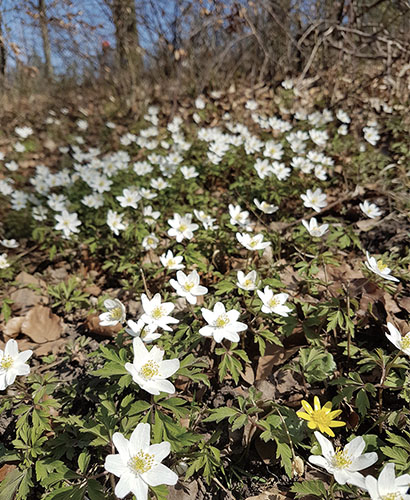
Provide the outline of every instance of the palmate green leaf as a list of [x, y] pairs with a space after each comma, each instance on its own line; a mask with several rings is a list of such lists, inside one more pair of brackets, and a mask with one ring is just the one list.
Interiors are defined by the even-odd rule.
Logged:
[[113, 495], [109, 495], [105, 492], [103, 487], [98, 481], [93, 479], [89, 479], [88, 481], [87, 479], [87, 494], [90, 500], [114, 500], [114, 496]]
[[212, 410], [210, 415], [204, 419], [203, 418], [203, 422], [212, 422], [214, 421], [218, 423], [219, 422], [227, 418], [235, 416], [240, 412], [235, 408], [221, 407], [213, 410]]
[[366, 415], [370, 407], [370, 403], [366, 392], [363, 388], [358, 391], [358, 392], [356, 396], [356, 406], [358, 410], [360, 415], [363, 417]]
[[92, 374], [97, 376], [104, 377], [108, 378], [112, 376], [125, 375], [129, 374], [125, 368], [124, 364], [122, 364], [115, 362], [106, 362], [103, 368], [93, 371]]
[[323, 481], [317, 480], [309, 480], [307, 481], [299, 482], [292, 485], [290, 491], [296, 494], [297, 499], [303, 498], [306, 496], [312, 495], [317, 497], [321, 499], [326, 498], [326, 492]]
[[292, 478], [292, 452], [290, 446], [286, 443], [281, 442], [277, 438], [275, 440], [277, 447], [276, 453], [276, 457], [280, 459], [281, 464], [284, 468], [289, 478]]
[[[160, 485], [155, 487], [151, 487], [150, 489], [154, 495], [157, 500], [167, 500], [169, 495], [168, 487], [165, 485]], [[93, 500], [92, 497], [91, 500]]]
[[215, 290], [215, 295], [221, 295], [225, 293], [231, 292], [232, 290], [236, 288], [236, 285], [231, 281], [226, 280], [222, 280], [215, 286], [216, 292]]
[[392, 460], [396, 465], [397, 471], [401, 473], [406, 473], [410, 471], [410, 458], [409, 454], [402, 448], [397, 447], [393, 448], [389, 447], [381, 447], [380, 449], [382, 453]]
[[16, 492], [20, 485], [26, 473], [24, 470], [22, 471], [18, 469], [14, 469], [8, 473], [4, 480], [0, 484], [0, 498], [3, 500], [14, 500]]
[[[387, 441], [394, 445], [398, 446], [405, 449], [410, 452], [410, 442], [406, 440], [403, 436], [399, 436], [389, 431], [387, 431], [387, 435], [388, 435]], [[410, 438], [410, 434], [408, 432], [404, 431], [409, 438]]]
[[48, 495], [43, 500], [83, 500], [86, 490], [83, 486], [67, 486], [59, 488]]

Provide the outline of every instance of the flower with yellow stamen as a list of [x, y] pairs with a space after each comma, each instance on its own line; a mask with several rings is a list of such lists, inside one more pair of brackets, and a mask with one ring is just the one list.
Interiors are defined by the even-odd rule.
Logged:
[[327, 402], [322, 408], [319, 399], [316, 395], [314, 398], [314, 404], [313, 408], [308, 402], [304, 400], [301, 402], [303, 409], [297, 412], [297, 415], [308, 422], [308, 427], [313, 430], [317, 429], [322, 433], [324, 433], [334, 438], [335, 435], [331, 428], [334, 427], [341, 427], [347, 424], [345, 422], [334, 420], [341, 414], [341, 410], [336, 410], [332, 411], [332, 402]]

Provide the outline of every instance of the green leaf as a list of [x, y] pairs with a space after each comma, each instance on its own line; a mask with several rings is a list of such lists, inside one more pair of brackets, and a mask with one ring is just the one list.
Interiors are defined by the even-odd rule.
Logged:
[[309, 495], [312, 495], [322, 499], [326, 497], [326, 492], [323, 481], [317, 480], [310, 480], [296, 483], [291, 487], [290, 491], [296, 494], [296, 498], [302, 498]]
[[87, 470], [91, 457], [87, 450], [81, 452], [78, 458], [78, 466], [80, 470], [80, 472], [84, 475]]
[[25, 472], [18, 469], [14, 469], [8, 473], [4, 480], [0, 484], [0, 496], [1, 500], [13, 500], [21, 482], [24, 478]]
[[97, 481], [93, 479], [89, 479], [88, 481], [87, 479], [87, 492], [90, 499], [91, 500], [108, 500], [108, 498], [113, 498], [112, 496], [108, 497], [104, 490], [103, 486]]
[[369, 407], [370, 409], [370, 403], [366, 392], [363, 388], [358, 391], [358, 392], [356, 396], [356, 405], [360, 415], [363, 417], [367, 414]]

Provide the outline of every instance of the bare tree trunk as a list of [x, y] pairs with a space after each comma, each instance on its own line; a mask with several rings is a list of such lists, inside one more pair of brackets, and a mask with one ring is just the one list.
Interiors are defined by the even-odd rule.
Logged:
[[138, 74], [142, 63], [139, 44], [139, 39], [136, 16], [135, 4], [135, 0], [113, 0], [110, 5], [113, 21], [115, 27], [116, 47], [118, 62], [120, 67], [128, 77], [130, 83], [133, 87], [137, 80]]
[[53, 74], [53, 70], [51, 62], [51, 52], [47, 21], [45, 0], [38, 0], [38, 9], [40, 26], [43, 44], [43, 48], [45, 63], [45, 75], [47, 79], [51, 78]]
[[3, 23], [2, 14], [0, 11], [0, 83], [3, 84], [4, 77], [5, 75], [6, 63], [7, 55], [6, 48], [4, 43], [3, 34]]

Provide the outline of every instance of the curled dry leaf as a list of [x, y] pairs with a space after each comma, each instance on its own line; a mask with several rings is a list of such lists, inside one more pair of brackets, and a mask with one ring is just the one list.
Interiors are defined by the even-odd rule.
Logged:
[[4, 336], [9, 338], [13, 338], [17, 337], [20, 333], [21, 331], [22, 325], [25, 319], [25, 317], [14, 317], [9, 320], [5, 326], [4, 325], [3, 332]]
[[52, 313], [50, 308], [38, 305], [34, 307], [29, 311], [24, 320], [21, 327], [21, 331], [37, 343], [43, 343], [53, 341], [59, 339], [63, 330], [61, 319], [56, 315]]

